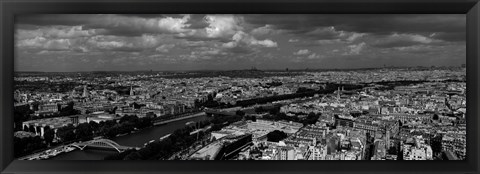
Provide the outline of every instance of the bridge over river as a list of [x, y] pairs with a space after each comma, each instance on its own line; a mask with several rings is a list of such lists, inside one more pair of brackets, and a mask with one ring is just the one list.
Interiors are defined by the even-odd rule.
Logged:
[[71, 146], [79, 149], [82, 150], [87, 147], [99, 148], [106, 149], [110, 149], [115, 150], [118, 152], [122, 152], [129, 149], [139, 149], [139, 147], [137, 147], [123, 146], [109, 139], [94, 139], [96, 140], [92, 140], [84, 142], [78, 142], [67, 145], [65, 146]]

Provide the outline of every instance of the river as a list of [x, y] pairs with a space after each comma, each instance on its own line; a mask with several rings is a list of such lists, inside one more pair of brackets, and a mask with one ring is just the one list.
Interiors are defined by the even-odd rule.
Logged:
[[[152, 140], [159, 140], [159, 138], [171, 133], [176, 130], [185, 127], [187, 122], [194, 121], [194, 122], [201, 121], [209, 119], [206, 115], [195, 117], [177, 121], [169, 123], [165, 125], [160, 125], [145, 129], [135, 133], [114, 138], [112, 140], [116, 142], [121, 145], [128, 146], [139, 147], [143, 147], [144, 144]], [[103, 160], [103, 158], [109, 155], [117, 153], [118, 152], [112, 151], [99, 150], [91, 149], [84, 150], [75, 150], [71, 152], [62, 154], [49, 159], [50, 160]]]

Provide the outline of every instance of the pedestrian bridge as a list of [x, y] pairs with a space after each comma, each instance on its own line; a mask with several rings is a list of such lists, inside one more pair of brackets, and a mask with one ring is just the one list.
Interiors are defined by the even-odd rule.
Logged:
[[73, 143], [66, 146], [71, 146], [79, 149], [82, 150], [87, 147], [101, 148], [117, 150], [115, 151], [119, 152], [119, 153], [129, 149], [139, 148], [137, 147], [132, 147], [119, 145], [119, 144], [109, 139], [95, 139], [97, 140], [92, 140], [84, 142]]

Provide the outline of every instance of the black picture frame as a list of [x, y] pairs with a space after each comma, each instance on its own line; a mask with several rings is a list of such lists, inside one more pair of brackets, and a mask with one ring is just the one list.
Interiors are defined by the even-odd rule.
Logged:
[[[1, 17], [0, 82], [0, 130], [0, 173], [92, 173], [222, 173], [242, 173], [246, 172], [259, 173], [425, 173], [479, 173], [478, 160], [480, 147], [478, 143], [479, 131], [478, 127], [480, 123], [478, 118], [480, 102], [480, 70], [479, 56], [480, 28], [480, 4], [478, 0], [246, 0], [242, 1], [230, 0], [163, 0], [159, 1], [145, 0], [136, 1], [130, 0], [35, 0], [2, 0], [0, 4]], [[19, 161], [13, 159], [13, 83], [14, 61], [14, 27], [15, 15], [32, 13], [43, 14], [86, 14], [107, 13], [111, 14], [132, 13], [200, 13], [256, 14], [275, 13], [332, 13], [341, 14], [364, 13], [423, 14], [452, 13], [466, 14], [467, 18], [467, 145], [467, 159], [463, 161], [50, 161]]]

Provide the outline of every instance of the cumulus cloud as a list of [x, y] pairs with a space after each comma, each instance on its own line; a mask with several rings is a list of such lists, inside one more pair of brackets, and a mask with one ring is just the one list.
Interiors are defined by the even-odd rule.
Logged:
[[258, 40], [256, 39], [252, 36], [242, 31], [238, 31], [232, 38], [232, 41], [226, 43], [222, 45], [227, 48], [231, 48], [239, 46], [243, 44], [247, 46], [255, 46], [272, 47], [276, 47], [278, 46], [276, 42], [273, 41], [268, 39], [262, 40]]
[[81, 46], [73, 48], [73, 51], [83, 53], [85, 53], [89, 51], [89, 49], [83, 46]]
[[385, 14], [381, 15], [375, 14], [346, 14], [342, 15], [336, 14], [328, 14], [306, 15], [298, 14], [294, 15], [290, 14], [278, 15], [253, 15], [245, 15], [245, 21], [252, 24], [263, 25], [267, 23], [276, 27], [275, 28], [288, 31], [302, 35], [311, 31], [316, 28], [334, 26], [337, 30], [341, 31], [361, 33], [367, 33], [375, 35], [393, 33], [412, 33], [435, 32], [460, 32], [465, 33], [466, 19], [464, 14], [453, 15], [451, 14], [433, 14], [429, 15], [423, 14]]
[[122, 51], [133, 52], [156, 48], [160, 43], [158, 39], [154, 36], [150, 35], [143, 35], [139, 37], [124, 37], [112, 36], [108, 36], [98, 35], [100, 36], [95, 36], [88, 39], [87, 44], [90, 48], [100, 50]]
[[311, 59], [317, 59], [325, 57], [324, 56], [314, 53], [310, 55], [306, 58]]
[[56, 39], [52, 40], [49, 40], [49, 41], [45, 43], [45, 48], [49, 50], [68, 50], [70, 47], [70, 41], [67, 39]]
[[198, 19], [199, 15], [195, 16], [196, 20], [201, 20], [199, 21], [193, 21], [191, 20], [187, 23], [189, 26], [193, 24], [194, 26], [188, 28], [188, 31], [175, 35], [180, 38], [189, 40], [194, 41], [201, 41], [218, 40], [223, 42], [227, 42], [231, 40], [232, 36], [233, 36], [238, 32], [244, 30], [243, 24], [243, 17], [236, 15], [229, 15], [223, 14], [221, 15], [205, 15], [202, 19]]
[[300, 40], [296, 39], [289, 39], [288, 42], [298, 42]]
[[383, 38], [381, 38], [375, 41], [372, 45], [376, 47], [386, 48], [399, 47], [403, 47], [422, 44], [429, 44], [440, 43], [441, 41], [428, 37], [418, 34], [401, 34], [395, 33], [393, 34]]
[[279, 32], [277, 30], [276, 32], [272, 25], [267, 24], [264, 26], [256, 28], [251, 31], [251, 34], [260, 36], [262, 35], [275, 34]]
[[137, 36], [142, 35], [148, 33], [152, 34], [155, 33], [176, 33], [189, 32], [186, 28], [190, 25], [186, 23], [190, 17], [189, 15], [185, 15], [180, 18], [169, 17], [153, 18], [144, 18], [124, 16], [110, 15], [102, 15], [98, 17], [98, 20], [94, 20], [86, 26], [96, 28], [102, 28], [107, 30], [108, 34], [114, 35], [127, 36]]
[[84, 35], [100, 34], [104, 34], [120, 36], [140, 36], [144, 34], [153, 34], [170, 33], [177, 34], [191, 31], [187, 28], [191, 25], [187, 23], [190, 19], [190, 15], [180, 15], [176, 17], [159, 15], [146, 18], [133, 15], [128, 16], [124, 15], [104, 14], [69, 14], [55, 15], [29, 15], [20, 17], [18, 21], [18, 26], [37, 25], [43, 29], [47, 29], [47, 31], [39, 31], [49, 33], [53, 36], [58, 35], [58, 37], [72, 37]]
[[174, 48], [176, 46], [173, 44], [164, 44], [160, 46], [155, 49], [156, 51], [166, 53], [170, 51], [170, 49]]
[[243, 28], [240, 23], [241, 23], [241, 18], [237, 17], [233, 15], [208, 15], [204, 17], [207, 23], [208, 23], [208, 27], [206, 28], [205, 29], [207, 37], [213, 38], [226, 37], [230, 37], [237, 33], [239, 31], [243, 29]]
[[347, 51], [343, 54], [346, 55], [359, 55], [362, 50], [363, 50], [366, 45], [366, 43], [364, 42], [361, 43], [347, 46]]
[[254, 45], [260, 45], [266, 47], [277, 47], [277, 43], [271, 40], [267, 39], [265, 40], [253, 40], [252, 43]]
[[300, 49], [302, 50], [297, 50], [299, 51], [292, 53], [295, 55], [305, 55], [310, 53], [311, 52], [307, 49]]
[[[213, 62], [225, 62], [225, 69], [237, 66], [228, 62], [241, 62], [246, 64], [250, 61], [260, 62], [268, 57], [277, 63], [271, 67], [289, 66], [292, 59], [300, 60], [306, 64], [299, 63], [298, 67], [310, 66], [307, 62], [322, 60], [326, 57], [332, 57], [331, 61], [325, 61], [325, 66], [342, 64], [338, 67], [344, 67], [345, 61], [351, 61], [356, 56], [341, 56], [345, 55], [361, 55], [362, 59], [356, 60], [359, 67], [363, 60], [379, 59], [379, 54], [388, 58], [409, 55], [431, 57], [452, 57], [458, 60], [463, 60], [465, 47], [465, 15], [331, 15], [317, 14], [311, 15], [300, 14], [270, 15], [210, 15], [200, 14], [184, 15], [180, 14], [170, 15], [150, 14], [146, 15], [130, 14], [125, 15], [103, 14], [75, 14], [71, 15], [21, 15], [17, 18], [15, 38], [19, 60], [19, 67], [32, 67], [31, 60], [53, 60], [62, 57], [73, 65], [81, 65], [85, 57], [89, 57], [82, 70], [88, 70], [96, 62], [113, 62], [120, 61], [122, 66], [134, 69], [143, 69], [135, 66], [142, 64], [153, 67], [161, 67], [157, 63], [169, 62], [173, 65], [183, 66], [184, 61], [192, 60], [197, 63]], [[150, 62], [141, 62], [142, 58], [148, 58]], [[171, 61], [160, 61], [156, 59], [167, 59]]]
[[100, 32], [102, 31], [95, 29], [89, 29], [85, 30], [84, 31], [83, 26], [58, 26], [49, 28], [48, 27], [39, 29], [43, 36], [46, 37], [62, 38], [66, 38], [85, 37], [94, 35], [102, 33]]
[[[302, 43], [299, 44], [301, 45], [321, 45], [328, 44], [345, 43], [349, 44], [359, 40], [359, 39], [368, 35], [367, 33], [363, 33], [353, 32], [339, 30], [335, 27], [333, 26], [330, 26], [326, 27], [315, 27], [310, 29], [300, 30], [294, 30], [290, 32], [294, 34], [298, 37], [302, 37], [306, 40]], [[293, 42], [299, 40], [289, 40], [289, 42]]]
[[17, 42], [17, 47], [23, 48], [36, 49], [41, 49], [53, 51], [58, 50], [67, 50], [69, 49], [71, 45], [70, 40], [66, 39], [48, 39], [44, 37], [34, 37], [36, 38], [22, 40]]
[[344, 35], [344, 32], [342, 31], [338, 31], [332, 26], [328, 27], [321, 27], [317, 28], [312, 31], [307, 32], [305, 35], [308, 37], [314, 37], [320, 39], [326, 40], [337, 39], [343, 35]]
[[367, 35], [366, 33], [351, 33], [346, 39], [348, 42], [352, 42], [358, 39], [359, 38], [360, 38]]

